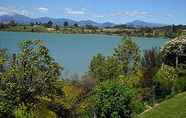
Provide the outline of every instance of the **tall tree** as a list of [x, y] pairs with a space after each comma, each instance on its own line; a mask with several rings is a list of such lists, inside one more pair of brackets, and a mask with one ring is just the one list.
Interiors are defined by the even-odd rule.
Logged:
[[90, 75], [97, 79], [99, 81], [107, 80], [110, 79], [116, 79], [121, 73], [121, 67], [118, 61], [118, 60], [113, 57], [104, 57], [103, 55], [99, 54], [96, 55], [96, 57], [95, 55], [91, 61], [89, 69], [90, 69], [89, 71]]
[[29, 110], [35, 110], [35, 108], [40, 108], [44, 102], [43, 100], [48, 99], [53, 99], [57, 97], [63, 96], [63, 93], [62, 86], [57, 86], [60, 81], [62, 67], [57, 63], [54, 60], [49, 54], [49, 50], [43, 45], [41, 41], [37, 40], [33, 41], [29, 41], [27, 40], [20, 43], [20, 50], [21, 50], [18, 54], [14, 56], [14, 61], [12, 62], [17, 62], [11, 64], [7, 71], [3, 73], [3, 75], [1, 79], [3, 82], [1, 89], [2, 90], [4, 94], [4, 98], [6, 98], [11, 105], [9, 106], [13, 106], [17, 107], [20, 105], [24, 104], [28, 109]]
[[11, 26], [16, 26], [17, 25], [16, 21], [12, 20], [9, 22], [10, 27]]
[[149, 50], [145, 50], [144, 53], [144, 55], [142, 59], [142, 63], [141, 67], [143, 72], [143, 76], [140, 81], [141, 93], [142, 95], [141, 96], [143, 100], [149, 102], [153, 102], [154, 94], [154, 80], [153, 78], [154, 76], [161, 66], [162, 62], [161, 56], [159, 52], [159, 49], [157, 48], [153, 48]]
[[78, 27], [80, 26], [76, 23], [75, 22], [74, 27]]
[[135, 42], [130, 38], [126, 38], [128, 37], [124, 38], [123, 37], [122, 43], [116, 48], [114, 53], [113, 55], [119, 62], [119, 63], [122, 67], [123, 74], [130, 74], [134, 72], [139, 68], [140, 62], [140, 52], [139, 48]]
[[64, 27], [68, 27], [69, 25], [69, 24], [66, 20], [64, 23]]
[[53, 22], [50, 20], [49, 22], [48, 20], [47, 27], [50, 28], [53, 26]]

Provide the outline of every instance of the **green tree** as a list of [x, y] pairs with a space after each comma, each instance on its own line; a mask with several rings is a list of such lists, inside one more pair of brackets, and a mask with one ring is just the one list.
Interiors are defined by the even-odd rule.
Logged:
[[96, 55], [96, 57], [95, 55], [91, 61], [89, 68], [90, 70], [89, 69], [89, 74], [100, 81], [111, 79], [116, 79], [121, 73], [121, 67], [118, 62], [117, 59], [116, 59], [112, 57], [104, 57], [103, 55], [99, 54]]
[[66, 21], [65, 23], [64, 21], [64, 27], [68, 27], [69, 25], [70, 24]]
[[10, 26], [16, 26], [18, 24], [13, 20], [12, 19], [9, 23]]
[[162, 99], [166, 97], [168, 95], [174, 94], [175, 93], [176, 81], [178, 77], [177, 74], [176, 70], [172, 67], [167, 65], [162, 65], [162, 66], [159, 70], [154, 77], [155, 83], [155, 90], [156, 98], [158, 99]]
[[48, 20], [47, 27], [50, 28], [53, 26], [53, 22], [50, 20], [49, 22]]
[[35, 24], [34, 22], [31, 22], [30, 25], [31, 26], [33, 27]]
[[131, 89], [130, 89], [119, 82], [114, 80], [114, 81], [108, 80], [110, 81], [106, 81], [98, 85], [97, 86], [95, 90], [93, 95], [93, 99], [95, 102], [95, 112], [98, 118], [131, 118], [132, 116], [135, 112], [135, 106], [133, 103], [135, 100], [135, 92]]
[[185, 44], [186, 40], [186, 36], [180, 36], [170, 41], [163, 47], [161, 51], [163, 59], [163, 62], [168, 65], [173, 66], [177, 68], [179, 65], [180, 64], [186, 64], [186, 46]]
[[3, 74], [1, 81], [3, 81], [1, 85], [1, 90], [4, 94], [3, 93], [2, 99], [8, 100], [9, 101], [5, 103], [10, 103], [10, 106], [14, 106], [14, 108], [19, 106], [23, 104], [27, 107], [28, 111], [36, 110], [34, 108], [38, 108], [44, 104], [48, 105], [48, 103], [44, 102], [46, 98], [51, 100], [57, 97], [62, 97], [63, 93], [62, 86], [58, 86], [58, 83], [60, 83], [61, 73], [62, 67], [57, 63], [54, 60], [49, 54], [49, 50], [43, 45], [41, 41], [37, 40], [32, 41], [26, 40], [22, 42], [21, 41], [20, 47], [21, 51], [16, 55], [9, 68]]
[[80, 26], [76, 23], [75, 22], [74, 27], [78, 27]]
[[60, 29], [60, 28], [57, 24], [55, 27], [55, 30], [59, 31]]
[[3, 71], [4, 72], [5, 71], [4, 64], [8, 61], [8, 57], [7, 50], [5, 49], [0, 49], [0, 77]]
[[123, 38], [122, 43], [116, 48], [114, 53], [113, 56], [118, 60], [120, 65], [122, 66], [122, 70], [123, 74], [130, 74], [138, 70], [139, 69], [140, 61], [140, 51], [138, 46], [137, 45], [132, 39], [128, 38]]

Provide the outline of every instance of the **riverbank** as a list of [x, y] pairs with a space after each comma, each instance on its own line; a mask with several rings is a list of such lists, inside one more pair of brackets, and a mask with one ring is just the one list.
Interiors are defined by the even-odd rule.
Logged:
[[16, 26], [6, 25], [8, 26], [0, 27], [0, 31], [15, 32], [30, 32], [47, 33], [55, 33], [72, 34], [99, 34], [106, 35], [123, 36], [140, 37], [166, 37], [170, 38], [175, 37], [177, 33], [170, 33], [169, 31], [165, 30], [158, 29], [140, 28], [142, 29], [136, 28], [132, 28], [134, 29], [128, 28], [94, 28], [76, 27], [58, 27], [60, 26], [47, 27], [43, 25], [14, 25]]

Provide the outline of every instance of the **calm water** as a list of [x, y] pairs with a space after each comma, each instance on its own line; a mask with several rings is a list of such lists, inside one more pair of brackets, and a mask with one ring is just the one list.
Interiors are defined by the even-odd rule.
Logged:
[[[49, 49], [51, 54], [56, 60], [58, 62], [64, 66], [65, 71], [72, 73], [82, 74], [88, 70], [88, 66], [92, 57], [98, 53], [101, 53], [105, 55], [111, 55], [113, 52], [113, 48], [117, 47], [117, 46], [120, 42], [122, 37], [116, 36], [99, 35], [89, 34], [69, 34], [41, 33], [37, 33], [7, 32], [0, 32], [0, 48], [8, 48], [11, 53], [20, 51], [18, 45], [21, 40], [33, 40], [38, 39], [43, 40], [45, 44]], [[145, 49], [149, 49], [153, 47], [159, 47], [165, 44], [165, 42], [169, 39], [161, 38], [135, 38], [135, 40], [140, 48], [143, 50]]]

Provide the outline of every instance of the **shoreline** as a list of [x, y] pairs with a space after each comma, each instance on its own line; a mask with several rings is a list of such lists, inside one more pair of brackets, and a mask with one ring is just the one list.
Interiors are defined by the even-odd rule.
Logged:
[[[67, 34], [71, 35], [80, 34], [85, 35], [83, 34], [88, 35], [101, 35], [112, 36], [116, 36], [123, 37], [128, 35], [115, 34], [107, 33], [91, 33], [93, 32], [89, 33], [72, 33], [58, 32], [57, 31], [55, 32], [56, 31], [50, 32], [38, 32], [24, 31], [12, 31], [0, 30], [0, 32], [10, 32], [17, 33], [15, 32], [20, 33], [36, 33], [41, 34], [39, 33], [50, 34]], [[128, 36], [130, 37], [137, 37], [152, 38], [168, 38], [170, 37], [162, 36]]]

